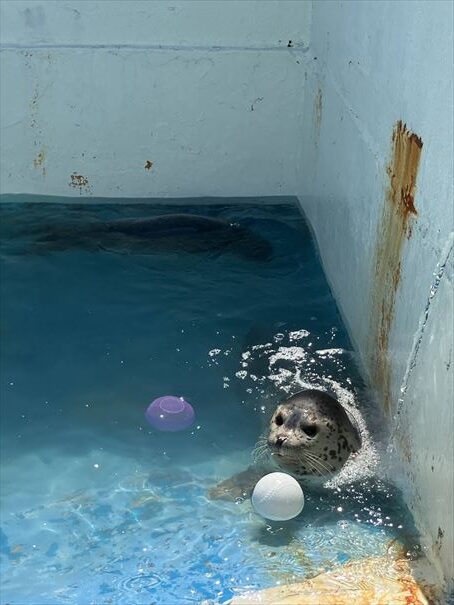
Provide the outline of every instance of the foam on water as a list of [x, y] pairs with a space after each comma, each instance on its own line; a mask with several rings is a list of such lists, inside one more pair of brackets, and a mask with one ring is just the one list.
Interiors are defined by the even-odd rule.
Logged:
[[[203, 214], [242, 223], [273, 244], [274, 255], [265, 262], [240, 259], [231, 254], [166, 250], [147, 255], [122, 240], [121, 255], [96, 248], [96, 242], [79, 235], [97, 220], [148, 217], [174, 211], [163, 205], [109, 204], [70, 206], [10, 203], [2, 205], [1, 398], [2, 477], [0, 551], [2, 562], [1, 602], [22, 605], [77, 603], [173, 604], [223, 602], [236, 593], [307, 577], [338, 564], [367, 555], [383, 554], [392, 540], [400, 540], [411, 553], [418, 546], [413, 524], [394, 487], [377, 476], [381, 463], [374, 413], [370, 407], [348, 341], [304, 221], [294, 205], [262, 206], [253, 204], [181, 207], [178, 212]], [[255, 445], [277, 401], [307, 386], [333, 391], [358, 424], [364, 444], [362, 450], [323, 491], [305, 490], [306, 504], [301, 517], [286, 523], [268, 523], [254, 514], [249, 500], [213, 501], [208, 498], [209, 488], [250, 466]], [[190, 431], [172, 434], [154, 431], [143, 418], [148, 403], [163, 394], [183, 395], [195, 407], [196, 421]], [[80, 237], [68, 249], [36, 251], [34, 238], [57, 233], [73, 225]]]

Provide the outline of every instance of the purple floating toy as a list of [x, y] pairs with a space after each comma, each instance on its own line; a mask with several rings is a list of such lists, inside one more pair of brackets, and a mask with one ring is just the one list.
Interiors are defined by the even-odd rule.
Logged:
[[195, 413], [191, 405], [181, 397], [169, 396], [163, 396], [153, 401], [148, 407], [145, 413], [145, 416], [149, 423], [155, 428], [162, 431], [179, 431], [190, 427], [195, 419]]

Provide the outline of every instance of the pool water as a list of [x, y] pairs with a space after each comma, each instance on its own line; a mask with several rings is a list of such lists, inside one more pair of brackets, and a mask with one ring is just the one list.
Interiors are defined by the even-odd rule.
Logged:
[[[329, 388], [359, 407], [367, 422], [375, 424], [347, 336], [325, 278], [308, 228], [295, 203], [264, 204], [257, 200], [209, 205], [195, 200], [177, 210], [241, 223], [272, 244], [273, 254], [266, 259], [243, 258], [230, 250], [181, 250], [176, 236], [173, 249], [138, 250], [124, 241], [120, 249], [87, 245], [93, 224], [100, 221], [157, 216], [176, 212], [174, 207], [153, 203], [40, 203], [7, 197], [0, 207], [2, 236], [1, 277], [1, 471], [2, 475], [0, 549], [2, 572], [1, 602], [11, 604], [152, 604], [221, 603], [246, 589], [263, 588], [306, 577], [339, 564], [370, 555], [382, 555], [395, 539], [411, 550], [418, 543], [412, 521], [395, 488], [374, 476], [359, 476], [339, 487], [314, 492], [306, 489], [306, 505], [298, 519], [283, 523], [269, 523], [255, 514], [247, 497], [232, 501], [210, 500], [207, 492], [220, 481], [248, 467], [257, 440], [278, 400], [308, 385]], [[175, 433], [158, 432], [145, 421], [144, 410], [154, 398], [169, 394], [186, 397], [197, 413], [192, 429]], [[65, 233], [66, 242], [59, 248], [34, 245], [44, 235]], [[71, 230], [89, 235], [70, 241]], [[380, 427], [368, 426], [373, 435]]]

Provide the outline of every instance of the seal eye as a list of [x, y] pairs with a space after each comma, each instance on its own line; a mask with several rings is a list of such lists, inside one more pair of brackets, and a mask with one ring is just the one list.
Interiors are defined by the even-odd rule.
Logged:
[[317, 434], [318, 430], [317, 426], [315, 425], [302, 424], [301, 427], [302, 431], [309, 437], [313, 437]]
[[275, 423], [279, 426], [280, 426], [284, 423], [283, 418], [281, 413], [280, 413], [276, 416], [275, 421]]

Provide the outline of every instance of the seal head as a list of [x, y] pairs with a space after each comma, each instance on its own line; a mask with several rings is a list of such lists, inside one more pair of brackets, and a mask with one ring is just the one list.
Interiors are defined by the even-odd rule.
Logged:
[[312, 389], [300, 392], [280, 403], [277, 407], [270, 421], [267, 443], [274, 460], [281, 469], [296, 476], [328, 476], [340, 470], [352, 453], [359, 450], [361, 443], [359, 432], [341, 404], [335, 399], [323, 391]]

